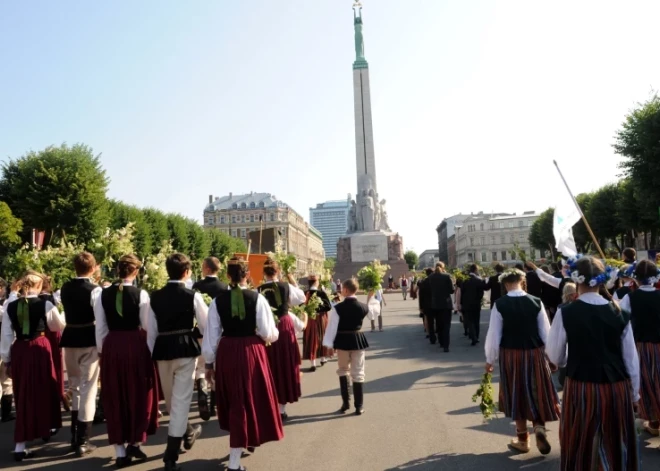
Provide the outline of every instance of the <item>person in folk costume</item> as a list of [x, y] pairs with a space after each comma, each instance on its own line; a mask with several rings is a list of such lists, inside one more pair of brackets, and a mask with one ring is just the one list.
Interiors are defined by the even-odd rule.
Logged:
[[228, 470], [246, 470], [239, 463], [244, 448], [253, 453], [254, 448], [268, 442], [281, 440], [284, 435], [279, 411], [276, 387], [269, 364], [267, 350], [273, 347], [279, 336], [271, 308], [266, 298], [260, 293], [247, 289], [248, 266], [242, 257], [233, 257], [228, 263], [227, 271], [231, 282], [231, 289], [220, 294], [210, 306], [208, 328], [204, 338], [203, 349], [207, 371], [207, 380], [216, 382], [218, 417], [220, 428], [229, 432], [230, 451]]
[[634, 274], [636, 266], [636, 262], [622, 267], [617, 276], [619, 285], [612, 295], [614, 301], [621, 301], [624, 297], [637, 289], [637, 285]]
[[310, 275], [308, 279], [309, 281], [309, 288], [305, 293], [307, 301], [313, 296], [317, 296], [322, 301], [322, 305], [317, 310], [317, 315], [315, 319], [309, 318], [303, 336], [303, 360], [310, 360], [311, 364], [310, 372], [316, 371], [316, 359], [320, 357], [320, 365], [323, 366], [327, 361], [326, 357], [330, 357], [333, 353], [331, 347], [326, 348], [322, 343], [327, 323], [327, 314], [332, 308], [329, 298], [325, 292], [319, 288], [319, 278], [315, 275]]
[[101, 382], [103, 386], [101, 398], [105, 413], [109, 442], [115, 449], [117, 469], [131, 465], [132, 460], [145, 461], [147, 457], [140, 447], [149, 435], [153, 435], [158, 427], [158, 389], [156, 384], [155, 367], [149, 351], [144, 333], [147, 329], [150, 305], [148, 294], [132, 285], [142, 264], [135, 255], [125, 255], [118, 261], [117, 272], [120, 281], [103, 290], [94, 308], [96, 321], [96, 340], [98, 353], [101, 358]]
[[[7, 372], [6, 366], [0, 357], [0, 422], [7, 422], [12, 421], [16, 418], [12, 413], [13, 396], [12, 381], [10, 376]], [[9, 287], [7, 283], [4, 279], [0, 278], [0, 332], [4, 315], [4, 305], [7, 301]]]
[[424, 330], [426, 334], [426, 338], [430, 338], [430, 334], [427, 317], [431, 315], [432, 303], [432, 295], [428, 281], [428, 277], [433, 273], [433, 269], [429, 268], [425, 269], [426, 278], [418, 282], [418, 296], [419, 310], [420, 312], [419, 317], [423, 319]]
[[50, 343], [45, 336], [45, 330], [61, 331], [66, 322], [51, 302], [39, 299], [38, 295], [42, 290], [43, 276], [30, 270], [18, 283], [19, 297], [5, 304], [5, 312], [0, 335], [0, 356], [12, 378], [16, 404], [16, 423], [14, 433], [15, 448], [14, 459], [19, 462], [35, 455], [26, 448], [26, 442], [39, 438], [47, 442], [54, 433], [61, 428], [62, 422], [60, 407], [61, 398], [57, 382], [57, 377], [53, 362]]
[[[69, 401], [65, 398], [64, 381], [64, 372], [62, 351], [60, 347], [60, 343], [62, 335], [60, 331], [52, 331], [48, 328], [46, 331], [46, 336], [51, 345], [54, 366], [57, 374], [58, 384], [62, 404], [66, 411], [70, 410]], [[39, 295], [40, 299], [51, 302], [52, 305], [58, 306], [52, 292], [52, 287], [50, 277], [44, 277], [42, 291]]]
[[164, 287], [151, 294], [149, 317], [147, 324], [147, 343], [152, 355], [152, 359], [156, 361], [169, 419], [167, 446], [163, 458], [165, 471], [174, 471], [182, 469], [177, 463], [182, 442], [186, 450], [190, 450], [202, 431], [201, 425], [192, 426], [188, 421], [188, 417], [193, 393], [196, 359], [201, 353], [201, 348], [194, 333], [195, 322], [203, 336], [206, 327], [208, 308], [200, 294], [185, 287], [185, 283], [191, 274], [192, 265], [187, 256], [175, 252], [166, 259], [166, 268], [169, 279]]
[[517, 269], [508, 269], [500, 275], [499, 283], [504, 287], [507, 293], [496, 301], [491, 311], [490, 322], [485, 345], [486, 361], [486, 371], [491, 374], [495, 363], [499, 358], [500, 376], [499, 410], [515, 421], [517, 437], [508, 445], [511, 449], [525, 453], [530, 452], [530, 438], [527, 422], [531, 420], [538, 450], [545, 455], [551, 452], [551, 447], [547, 438], [546, 423], [559, 420], [559, 399], [552, 382], [551, 369], [544, 352], [544, 347], [550, 327], [548, 316], [540, 299], [525, 292], [521, 286], [526, 277], [525, 273]]
[[416, 300], [417, 298], [418, 292], [417, 288], [418, 280], [416, 273], [412, 278], [410, 286], [410, 295], [412, 300]]
[[[228, 290], [228, 285], [217, 278], [221, 268], [221, 264], [219, 259], [215, 257], [208, 257], [203, 261], [202, 268], [202, 273], [204, 278], [194, 283], [192, 289], [208, 296], [214, 300], [220, 292]], [[214, 390], [211, 387], [209, 402], [207, 391], [207, 383], [205, 379], [205, 362], [203, 356], [199, 356], [197, 359], [195, 375], [198, 399], [198, 406], [200, 417], [206, 421], [210, 420], [211, 416], [215, 416], [216, 399]], [[196, 335], [199, 341], [202, 342], [203, 337], [196, 327]]]
[[569, 261], [571, 276], [577, 285], [579, 297], [576, 301], [558, 310], [551, 328], [546, 347], [546, 353], [553, 364], [567, 367], [560, 426], [561, 470], [566, 471], [598, 469], [624, 471], [640, 470], [640, 461], [635, 424], [635, 412], [639, 399], [639, 361], [631, 325], [627, 317], [616, 304], [609, 302], [599, 294], [600, 287], [613, 275], [614, 271], [595, 258], [584, 256]]
[[307, 314], [302, 321], [296, 316], [289, 312], [289, 307], [303, 304], [306, 300], [305, 293], [296, 286], [294, 278], [290, 276], [288, 283], [279, 281], [280, 268], [277, 262], [269, 259], [265, 262], [264, 271], [266, 282], [257, 289], [267, 300], [278, 321], [276, 325], [279, 332], [279, 339], [267, 349], [268, 358], [278, 397], [280, 414], [283, 421], [287, 420], [286, 404], [297, 402], [301, 395], [300, 367], [301, 357], [296, 334], [303, 331], [307, 324]]
[[365, 360], [366, 354], [365, 350], [369, 347], [366, 337], [361, 330], [363, 321], [369, 310], [367, 305], [358, 301], [356, 295], [359, 288], [357, 280], [349, 279], [342, 284], [342, 293], [344, 301], [334, 306], [330, 312], [330, 321], [323, 340], [323, 345], [334, 348], [337, 352], [338, 362], [338, 368], [337, 373], [340, 380], [340, 388], [342, 400], [342, 405], [338, 412], [343, 414], [350, 409], [350, 393], [349, 374], [352, 381], [352, 386], [354, 397], [355, 415], [362, 415], [365, 411], [363, 407], [364, 403]]
[[647, 421], [644, 429], [653, 436], [660, 436], [660, 291], [653, 286], [660, 280], [660, 274], [656, 265], [648, 260], [642, 260], [635, 265], [634, 274], [640, 285], [639, 289], [629, 293], [622, 300], [620, 306], [623, 311], [630, 314], [631, 322], [640, 362], [640, 393], [639, 416]]
[[378, 327], [380, 332], [383, 332], [383, 307], [385, 304], [382, 287], [378, 286], [368, 291], [367, 304], [370, 309], [369, 315], [371, 324], [371, 332], [376, 332], [375, 316], [378, 318]]
[[61, 289], [61, 299], [67, 324], [60, 341], [60, 347], [64, 348], [64, 357], [70, 391], [72, 396], [71, 435], [71, 447], [79, 458], [94, 451], [97, 447], [90, 443], [89, 439], [95, 414], [99, 375], [99, 359], [96, 345], [94, 307], [103, 289], [91, 281], [97, 266], [94, 256], [86, 251], [75, 256], [74, 263], [76, 278], [65, 283]]

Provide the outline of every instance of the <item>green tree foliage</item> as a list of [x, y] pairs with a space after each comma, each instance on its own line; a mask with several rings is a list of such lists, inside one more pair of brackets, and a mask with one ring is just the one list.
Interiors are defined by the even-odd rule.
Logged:
[[416, 266], [418, 262], [418, 256], [414, 251], [410, 250], [409, 250], [404, 253], [404, 258], [407, 264], [410, 269], [414, 269]]
[[[579, 253], [588, 253], [593, 245], [592, 239], [583, 221], [579, 220], [573, 228], [573, 232], [575, 243]], [[592, 194], [590, 193], [583, 193], [576, 196], [578, 204], [584, 214], [587, 214], [589, 210], [589, 206], [591, 202]]]
[[23, 228], [23, 224], [21, 220], [13, 215], [10, 207], [4, 201], [0, 201], [0, 253], [8, 249], [13, 246], [20, 244], [21, 240], [20, 234]]
[[329, 270], [330, 274], [334, 272], [334, 268], [336, 264], [336, 258], [334, 257], [327, 257], [324, 262], [324, 266], [323, 266], [325, 270]]
[[196, 221], [188, 220], [188, 231], [190, 238], [190, 242], [191, 248], [190, 255], [193, 259], [202, 260], [210, 255], [211, 247], [211, 241], [209, 235]]
[[185, 254], [189, 254], [191, 246], [189, 235], [189, 225], [187, 219], [178, 214], [167, 214], [166, 216], [169, 233], [172, 244], [175, 251]]
[[235, 253], [247, 253], [247, 246], [242, 240], [231, 236], [215, 228], [205, 230], [210, 242], [210, 254], [222, 260], [233, 255]]
[[555, 241], [553, 233], [554, 215], [554, 208], [549, 208], [541, 214], [534, 222], [530, 228], [529, 239], [531, 246], [542, 251], [550, 250], [553, 259], [555, 256]]
[[605, 246], [607, 241], [612, 241], [621, 254], [622, 248], [618, 239], [625, 231], [625, 226], [622, 225], [620, 219], [616, 217], [616, 203], [620, 196], [620, 189], [618, 184], [608, 184], [593, 193], [586, 214], [587, 219], [599, 241], [601, 248]]
[[[144, 259], [147, 255], [151, 254], [154, 248], [154, 243], [152, 229], [145, 215], [145, 212], [134, 206], [128, 205], [116, 200], [109, 200], [110, 227], [113, 229], [118, 229], [126, 226], [132, 223], [133, 239], [133, 243], [136, 254], [139, 258]], [[156, 246], [158, 247], [161, 242], [168, 239], [164, 238], [157, 241]]]
[[151, 237], [152, 243], [151, 254], [155, 255], [162, 252], [162, 241], [170, 241], [170, 232], [168, 226], [168, 221], [166, 216], [162, 211], [152, 208], [148, 208], [143, 210], [145, 220], [151, 231]]
[[0, 200], [5, 201], [23, 222], [26, 230], [37, 228], [46, 232], [45, 244], [49, 244], [56, 238], [75, 240], [86, 243], [100, 235], [107, 225], [108, 218], [106, 196], [108, 180], [98, 157], [93, 155], [91, 148], [81, 144], [70, 147], [64, 144], [58, 147], [51, 146], [39, 152], [30, 152], [19, 158], [3, 164], [0, 180]]

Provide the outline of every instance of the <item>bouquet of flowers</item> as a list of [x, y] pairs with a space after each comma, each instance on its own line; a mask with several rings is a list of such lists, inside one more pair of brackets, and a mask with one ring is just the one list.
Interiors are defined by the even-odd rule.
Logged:
[[313, 292], [306, 303], [298, 306], [293, 306], [290, 311], [301, 319], [304, 319], [305, 312], [310, 319], [316, 319], [317, 315], [317, 311], [323, 304], [322, 299], [314, 292]]
[[497, 413], [498, 406], [494, 399], [494, 391], [492, 385], [492, 373], [485, 373], [482, 378], [482, 381], [478, 389], [472, 397], [472, 401], [476, 403], [480, 398], [480, 402], [479, 406], [485, 421], [486, 422], [492, 418], [492, 415]]
[[390, 267], [389, 265], [383, 264], [378, 260], [374, 260], [372, 263], [360, 269], [357, 275], [359, 285], [365, 292], [374, 291], [381, 288], [381, 283]]
[[327, 291], [332, 291], [332, 277], [331, 273], [329, 269], [325, 268], [326, 269], [323, 269], [319, 279], [320, 281], [320, 285]]
[[144, 274], [142, 278], [142, 288], [149, 292], [152, 292], [162, 287], [167, 283], [168, 279], [165, 263], [168, 256], [174, 252], [171, 242], [169, 241], [164, 243], [159, 251], [156, 255], [151, 255], [147, 256], [144, 266]]
[[203, 295], [202, 293], [202, 297], [204, 301], [207, 306], [210, 306], [213, 300], [209, 295], [204, 293]]
[[297, 260], [294, 254], [288, 254], [278, 248], [275, 252], [266, 252], [266, 255], [273, 260], [277, 262], [283, 275], [293, 275], [297, 268]]

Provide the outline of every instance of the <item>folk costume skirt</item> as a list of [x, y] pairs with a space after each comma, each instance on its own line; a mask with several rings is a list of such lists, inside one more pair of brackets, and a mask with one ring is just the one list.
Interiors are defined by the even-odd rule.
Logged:
[[329, 358], [333, 357], [335, 353], [334, 349], [325, 347], [322, 344], [329, 321], [329, 313], [318, 314], [321, 318], [321, 326], [320, 339], [319, 341], [321, 345], [321, 356], [329, 359]]
[[303, 334], [303, 360], [312, 360], [324, 356], [324, 347], [322, 346], [322, 342], [325, 329], [323, 325], [323, 317], [321, 314], [317, 314], [316, 319], [308, 318], [308, 322]]
[[54, 332], [47, 329], [45, 335], [50, 344], [52, 354], [52, 358], [57, 378], [58, 386], [61, 398], [64, 399], [64, 370], [62, 352], [61, 348], [59, 346], [62, 334], [58, 331]]
[[104, 341], [101, 358], [101, 381], [102, 385], [101, 396], [107, 426], [109, 443], [122, 445], [126, 443], [132, 444], [145, 442], [148, 435], [153, 435], [158, 427], [158, 406], [159, 400], [156, 370], [149, 351], [144, 333], [138, 330], [131, 331], [110, 331]]
[[640, 467], [639, 447], [635, 424], [631, 386], [628, 380], [610, 384], [589, 383], [577, 381], [566, 377], [563, 393], [563, 406], [560, 424], [561, 471], [590, 471], [594, 469], [606, 471], [638, 471]]
[[274, 343], [266, 348], [267, 355], [277, 394], [279, 404], [296, 403], [301, 396], [300, 370], [301, 358], [300, 352], [296, 336], [293, 321], [288, 314], [281, 318], [277, 326], [279, 333], [279, 339]]
[[272, 346], [266, 347], [262, 339], [256, 336], [242, 337], [233, 337], [223, 336], [219, 343], [216, 356], [216, 393], [217, 411], [220, 428], [230, 433], [230, 448], [256, 447], [271, 441], [278, 441], [284, 437], [275, 385], [268, 361], [266, 350]]
[[29, 341], [16, 340], [11, 347], [11, 371], [16, 412], [16, 421], [14, 433], [14, 442], [19, 443], [49, 437], [51, 429], [60, 429], [62, 425], [60, 405], [61, 397], [57, 381], [57, 376], [53, 363], [51, 348], [48, 339], [43, 335]]
[[543, 347], [530, 350], [500, 349], [499, 361], [500, 373], [499, 410], [509, 417], [515, 420], [526, 420], [545, 423], [558, 420], [560, 413], [559, 398], [552, 381], [550, 368], [546, 359]]
[[640, 417], [651, 421], [660, 420], [660, 344], [655, 343], [640, 342], [636, 344], [640, 363], [640, 394], [639, 413]]

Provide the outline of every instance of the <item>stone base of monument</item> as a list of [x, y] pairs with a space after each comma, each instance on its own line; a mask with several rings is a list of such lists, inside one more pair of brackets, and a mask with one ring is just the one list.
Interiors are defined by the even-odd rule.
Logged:
[[339, 239], [338, 243], [337, 260], [334, 270], [334, 278], [342, 280], [354, 277], [361, 268], [368, 265], [375, 260], [379, 260], [390, 267], [383, 281], [383, 287], [387, 286], [386, 280], [391, 274], [398, 283], [398, 278], [411, 272], [410, 271], [403, 257], [403, 244], [402, 237], [398, 234], [379, 231], [380, 232], [364, 232], [351, 234]]

